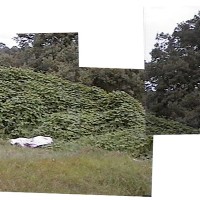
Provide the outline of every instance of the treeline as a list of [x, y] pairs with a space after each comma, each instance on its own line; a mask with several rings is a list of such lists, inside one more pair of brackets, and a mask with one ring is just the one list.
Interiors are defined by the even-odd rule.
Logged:
[[75, 82], [79, 82], [88, 86], [96, 86], [110, 92], [118, 90], [126, 92], [143, 103], [147, 112], [154, 115], [177, 121], [195, 128], [200, 128], [200, 36], [200, 12], [191, 19], [180, 23], [175, 28], [172, 34], [159, 33], [156, 37], [156, 42], [151, 52], [151, 62], [145, 62], [145, 70], [131, 69], [83, 68], [79, 68], [78, 57], [78, 33], [44, 33], [18, 34], [14, 39], [18, 43], [18, 47], [9, 48], [4, 44], [0, 42], [0, 65], [8, 67], [29, 68], [36, 72], [41, 72], [45, 74], [51, 73], [66, 80]]
[[200, 128], [200, 12], [189, 20], [179, 23], [175, 28], [172, 34], [159, 33], [156, 38], [157, 41], [151, 53], [152, 60], [146, 64], [145, 74], [146, 74], [146, 107], [147, 111], [154, 113], [157, 116], [163, 116], [180, 122], [196, 128]]
[[93, 68], [79, 68], [78, 55], [78, 33], [31, 33], [27, 34], [19, 34], [13, 39], [18, 43], [18, 47], [8, 48], [5, 44], [1, 43], [0, 46], [0, 65], [8, 67], [19, 67], [32, 69], [36, 72], [51, 73], [60, 77], [66, 80], [69, 80], [75, 82], [79, 82], [88, 86], [96, 86], [101, 88], [109, 92], [118, 90], [126, 92], [140, 101], [144, 101], [144, 70], [124, 69]]

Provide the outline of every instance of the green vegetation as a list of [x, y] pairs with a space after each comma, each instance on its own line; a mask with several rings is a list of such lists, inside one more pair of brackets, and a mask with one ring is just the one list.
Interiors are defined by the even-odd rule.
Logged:
[[[122, 91], [118, 91], [108, 92], [97, 87], [91, 87], [65, 80], [49, 74], [47, 75], [26, 69], [5, 67], [0, 67], [0, 135], [2, 139], [0, 143], [0, 180], [7, 180], [4, 182], [0, 182], [0, 191], [7, 191], [32, 192], [47, 192], [85, 194], [137, 195], [140, 196], [151, 194], [151, 164], [153, 140], [151, 134], [154, 133], [159, 134], [164, 132], [168, 134], [179, 133], [192, 133], [196, 130], [176, 122], [156, 117], [148, 114], [145, 119], [145, 112], [141, 103], [128, 94]], [[37, 149], [29, 149], [10, 146], [8, 143], [8, 138], [25, 137], [31, 137], [38, 135], [51, 136], [54, 141], [53, 145]], [[133, 157], [139, 159], [134, 161]]]
[[143, 99], [144, 89], [144, 70], [133, 69], [95, 68], [79, 68], [78, 51], [78, 33], [28, 33], [24, 34], [19, 34], [13, 39], [17, 41], [18, 47], [15, 46], [9, 49], [4, 43], [0, 43], [0, 66], [22, 68], [31, 69], [37, 72], [40, 72], [46, 74], [53, 74], [65, 80], [82, 83], [88, 86], [96, 86], [101, 88], [109, 92], [117, 90], [124, 91], [140, 101], [144, 100]]
[[[85, 146], [89, 145], [107, 150], [125, 152], [136, 158], [151, 158], [153, 141], [151, 134], [174, 134], [197, 133], [198, 130], [189, 127], [176, 122], [156, 117], [148, 114], [145, 119], [145, 113], [141, 104], [128, 94], [122, 91], [107, 92], [97, 87], [89, 87], [78, 83], [74, 83], [62, 79], [52, 75], [46, 75], [28, 70], [24, 69], [8, 68], [0, 67], [0, 74], [0, 128], [1, 138], [30, 137], [40, 135], [50, 136], [54, 139], [61, 141], [65, 143], [74, 142], [81, 146]], [[57, 145], [58, 149], [64, 145]]]
[[200, 128], [200, 62], [200, 42], [199, 38], [200, 32], [199, 25], [200, 27], [200, 12], [189, 20], [179, 23], [174, 29], [173, 34], [167, 34], [163, 33], [157, 34], [156, 39], [157, 41], [151, 53], [152, 60], [148, 63], [146, 63], [145, 71], [147, 84], [146, 86], [147, 112], [151, 112], [160, 117], [165, 116], [165, 118], [172, 119], [194, 128]]
[[[9, 48], [4, 44], [0, 42], [0, 84], [0, 191], [33, 192], [44, 192], [86, 194], [125, 195], [137, 196], [150, 195], [151, 191], [151, 165], [153, 139], [152, 134], [194, 134], [199, 133], [200, 123], [200, 94], [199, 67], [200, 43], [198, 37], [199, 33], [200, 13], [192, 19], [177, 25], [172, 35], [161, 33], [157, 35], [157, 42], [151, 53], [152, 59], [146, 66], [145, 70], [112, 69], [78, 68], [78, 33], [43, 33], [17, 34], [16, 40], [20, 46]], [[20, 137], [32, 137], [37, 135], [50, 136], [55, 140], [52, 145], [36, 149], [20, 148], [9, 145], [8, 139]], [[144, 90], [144, 80], [146, 85]]]
[[[151, 195], [151, 160], [145, 158], [152, 158], [152, 139], [145, 134], [145, 114], [143, 108], [139, 102], [124, 92], [116, 91], [110, 93], [96, 87], [90, 87], [80, 84], [67, 81], [52, 75], [47, 75], [29, 70], [25, 69], [10, 68], [0, 67], [0, 135], [2, 139], [0, 142], [0, 180], [7, 180], [5, 181], [0, 181], [0, 191], [33, 192], [45, 192], [83, 194], [126, 195], [136, 196]], [[54, 139], [54, 144], [43, 148], [31, 149], [10, 146], [8, 138], [23, 137], [30, 137], [40, 135], [50, 136]], [[137, 162], [132, 158], [140, 158]]]
[[52, 75], [45, 75], [28, 70], [12, 68], [0, 68], [0, 105], [0, 124], [2, 137], [29, 137], [39, 135], [48, 135], [55, 139], [59, 139], [66, 142], [74, 140], [81, 143], [88, 144], [108, 150], [113, 150], [126, 152], [135, 157], [151, 157], [152, 147], [152, 142], [145, 133], [145, 114], [142, 105], [136, 100], [124, 92], [118, 91], [109, 93], [97, 87], [88, 87], [81, 84], [65, 81]]
[[[30, 33], [18, 34], [14, 39], [19, 45], [11, 48], [0, 42], [0, 65], [6, 67], [30, 69], [36, 72], [40, 72], [47, 75], [52, 74], [63, 79], [76, 83], [81, 83], [90, 87], [96, 86], [107, 92], [123, 91], [146, 106], [145, 108], [147, 113], [151, 113], [157, 117], [173, 120], [194, 128], [200, 128], [200, 118], [199, 114], [200, 96], [199, 90], [200, 86], [199, 77], [200, 70], [199, 53], [200, 44], [198, 38], [199, 31], [200, 13], [192, 19], [181, 23], [176, 26], [172, 35], [161, 33], [156, 36], [157, 41], [154, 48], [151, 53], [152, 60], [145, 65], [145, 70], [131, 69], [79, 68], [78, 61], [78, 33]], [[157, 133], [162, 131], [148, 131], [146, 132]], [[164, 127], [162, 133], [167, 133]], [[146, 86], [144, 91], [144, 82]]]
[[42, 148], [34, 149], [30, 149], [10, 146], [4, 141], [0, 140], [0, 191], [25, 192], [59, 193], [70, 194], [87, 194], [135, 196], [151, 195], [151, 177], [152, 165], [151, 161], [136, 161], [126, 154], [118, 152], [110, 152], [100, 149], [89, 147], [78, 147], [74, 144], [63, 147], [62, 151], [54, 151], [51, 149]]
[[196, 129], [178, 122], [173, 120], [165, 119], [166, 118], [157, 117], [154, 115], [150, 114], [146, 114], [146, 122], [147, 126], [146, 127], [146, 131], [148, 135], [161, 135], [168, 134], [166, 135], [175, 134], [196, 134], [200, 133], [199, 129]]

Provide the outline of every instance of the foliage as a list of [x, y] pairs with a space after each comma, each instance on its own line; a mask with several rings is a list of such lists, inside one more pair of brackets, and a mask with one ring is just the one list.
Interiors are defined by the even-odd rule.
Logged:
[[105, 68], [80, 68], [79, 70], [80, 78], [80, 82], [81, 82], [86, 85], [91, 86], [96, 86], [110, 92], [116, 90], [124, 91], [138, 100], [143, 103], [144, 103], [144, 70], [125, 69]]
[[[149, 139], [145, 134], [145, 113], [141, 104], [136, 100], [126, 93], [121, 91], [117, 91], [108, 93], [97, 87], [88, 87], [81, 84], [69, 82], [52, 75], [46, 75], [28, 70], [12, 68], [0, 68], [0, 122], [2, 131], [4, 136], [13, 137], [25, 137], [37, 135], [47, 135], [51, 136], [55, 139], [61, 139], [66, 142], [83, 138], [89, 143], [107, 149], [112, 150], [125, 151], [138, 157], [148, 155], [152, 146], [145, 146], [145, 140]], [[144, 150], [141, 154], [140, 148]]]
[[47, 74], [51, 73], [66, 80], [69, 80], [75, 82], [80, 82], [88, 86], [96, 86], [101, 88], [109, 92], [117, 90], [124, 91], [140, 101], [144, 101], [144, 85], [143, 87], [144, 79], [144, 70], [119, 69], [83, 68], [79, 68], [78, 59], [78, 33], [29, 33], [27, 34], [17, 34], [17, 37], [14, 38], [18, 44], [18, 47], [9, 48], [4, 44], [0, 42], [0, 65], [5, 66], [11, 67], [30, 68], [37, 71]]
[[146, 117], [146, 125], [147, 123], [146, 129], [146, 133], [149, 135], [162, 135], [167, 134], [165, 135], [176, 134], [199, 134], [200, 132], [200, 130], [198, 129], [193, 128], [189, 126], [182, 124], [176, 121], [163, 118], [159, 117], [155, 117], [157, 116], [151, 114], [147, 114]]
[[172, 35], [161, 33], [157, 35], [157, 42], [151, 53], [152, 61], [146, 64], [146, 76], [147, 106], [147, 110], [159, 116], [165, 116], [170, 119], [178, 121], [182, 123], [196, 128], [200, 128], [200, 117], [199, 113], [200, 109], [200, 103], [199, 99], [200, 95], [200, 78], [199, 80], [200, 72], [200, 42], [199, 38], [200, 16], [200, 12], [197, 16], [196, 14], [193, 19], [178, 24]]
[[52, 136], [56, 140], [61, 140], [66, 143], [76, 141], [77, 144], [87, 146], [88, 144], [106, 149], [126, 152], [135, 157], [147, 158], [152, 156], [153, 137], [149, 134], [195, 133], [199, 131], [183, 125], [177, 122], [171, 121], [151, 115], [145, 115], [144, 109], [140, 103], [128, 94], [122, 91], [107, 92], [97, 87], [89, 87], [78, 83], [74, 83], [62, 79], [52, 75], [46, 75], [29, 70], [12, 68], [8, 68], [0, 67], [0, 134], [4, 137], [30, 137], [38, 135]]

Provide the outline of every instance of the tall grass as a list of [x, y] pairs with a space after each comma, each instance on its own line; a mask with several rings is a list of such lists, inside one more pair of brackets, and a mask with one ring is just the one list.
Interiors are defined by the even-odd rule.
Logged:
[[27, 192], [35, 192], [75, 194], [88, 194], [111, 195], [136, 196], [151, 195], [151, 179], [152, 165], [151, 161], [136, 161], [124, 153], [114, 152], [110, 152], [100, 149], [89, 147], [82, 147], [72, 152], [66, 148], [59, 151], [54, 151], [51, 149], [40, 148], [42, 149], [32, 149], [16, 147], [10, 145], [4, 141], [0, 141], [0, 191]]

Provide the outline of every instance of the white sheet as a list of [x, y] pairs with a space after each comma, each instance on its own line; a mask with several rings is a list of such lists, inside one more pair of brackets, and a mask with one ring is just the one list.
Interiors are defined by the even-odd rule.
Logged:
[[53, 141], [51, 137], [37, 136], [36, 137], [30, 138], [21, 138], [11, 139], [10, 142], [12, 145], [16, 145], [24, 147], [29, 147], [33, 148], [46, 145], [53, 143]]

